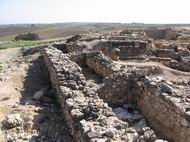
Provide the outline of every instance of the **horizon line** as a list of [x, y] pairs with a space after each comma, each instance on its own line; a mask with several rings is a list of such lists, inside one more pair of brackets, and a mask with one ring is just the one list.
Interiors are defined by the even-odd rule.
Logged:
[[175, 23], [152, 23], [136, 22], [79, 22], [81, 21], [77, 22], [70, 21], [68, 22], [33, 22], [29, 23], [31, 22], [28, 22], [24, 23], [26, 22], [20, 23], [0, 23], [0, 25], [25, 25], [30, 24], [28, 25], [33, 24], [40, 24], [38, 25], [43, 24], [41, 25], [45, 24], [43, 25], [48, 24], [65, 24], [74, 23], [89, 24], [137, 24], [152, 25], [190, 25], [190, 21], [189, 23], [177, 23], [179, 22]]

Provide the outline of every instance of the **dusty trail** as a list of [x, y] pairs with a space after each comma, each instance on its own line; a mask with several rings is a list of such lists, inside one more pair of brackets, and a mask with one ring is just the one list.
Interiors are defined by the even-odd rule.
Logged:
[[17, 141], [18, 142], [29, 141], [36, 142], [40, 141], [47, 142], [59, 141], [68, 142], [72, 141], [72, 140], [68, 132], [69, 132], [65, 123], [60, 116], [60, 110], [56, 107], [55, 103], [51, 100], [45, 103], [34, 101], [31, 98], [34, 93], [42, 88], [44, 88], [48, 85], [44, 77], [44, 72], [43, 63], [39, 52], [33, 53], [29, 55], [23, 57], [22, 54], [21, 49], [17, 48], [18, 49], [12, 49], [0, 50], [0, 61], [3, 67], [3, 69], [0, 74], [0, 123], [4, 120], [7, 115], [11, 114], [16, 113], [20, 114], [23, 118], [27, 118], [27, 121], [24, 121], [24, 123], [28, 123], [27, 126], [30, 124], [32, 129], [27, 129], [21, 132], [20, 130], [18, 133], [16, 129], [7, 130], [3, 129], [1, 124], [0, 135], [0, 142], [6, 142], [9, 138]]

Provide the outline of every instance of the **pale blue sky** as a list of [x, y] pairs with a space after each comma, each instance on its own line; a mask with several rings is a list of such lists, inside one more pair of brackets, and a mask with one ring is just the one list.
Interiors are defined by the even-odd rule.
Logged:
[[156, 23], [190, 23], [190, 0], [0, 0], [0, 24], [21, 23], [45, 23], [68, 22], [124, 22], [129, 23], [133, 22]]

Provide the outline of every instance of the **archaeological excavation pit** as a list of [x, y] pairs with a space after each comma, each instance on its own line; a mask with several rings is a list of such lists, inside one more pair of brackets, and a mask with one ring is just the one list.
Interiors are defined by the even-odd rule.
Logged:
[[[59, 45], [59, 48], [52, 46], [44, 49], [43, 54], [45, 62], [48, 68], [53, 86], [57, 91], [57, 96], [63, 112], [63, 116], [66, 120], [68, 126], [70, 127], [71, 133], [75, 141], [80, 142], [124, 142], [128, 141], [141, 142], [185, 142], [190, 141], [190, 130], [189, 126], [190, 116], [190, 106], [189, 108], [190, 99], [189, 92], [190, 94], [189, 86], [181, 83], [172, 83], [170, 78], [165, 78], [163, 74], [167, 71], [173, 71], [172, 69], [168, 69], [165, 71], [165, 67], [148, 64], [147, 66], [142, 66], [139, 64], [135, 66], [130, 64], [130, 61], [114, 61], [100, 51], [92, 51], [78, 52], [66, 49], [64, 44], [64, 46]], [[83, 45], [81, 49], [85, 49]], [[176, 75], [179, 71], [175, 71]]]

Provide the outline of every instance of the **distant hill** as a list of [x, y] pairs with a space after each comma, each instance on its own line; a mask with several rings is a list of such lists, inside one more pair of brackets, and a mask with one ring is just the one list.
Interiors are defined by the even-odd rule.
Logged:
[[81, 34], [86, 33], [90, 31], [95, 31], [99, 32], [106, 31], [110, 31], [126, 29], [130, 29], [143, 30], [153, 28], [161, 28], [180, 27], [190, 27], [190, 24], [153, 24], [133, 23], [128, 23], [124, 24], [120, 23], [91, 23], [71, 22], [67, 22], [69, 23], [65, 23], [45, 24], [18, 24], [4, 25], [0, 25], [0, 40], [13, 40], [16, 35], [21, 33], [34, 32], [38, 33], [41, 39], [48, 39], [57, 38], [75, 35], [76, 34]]

